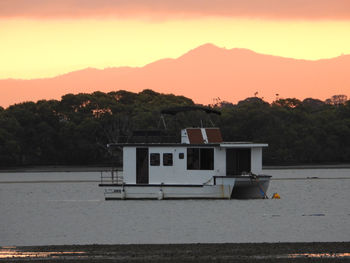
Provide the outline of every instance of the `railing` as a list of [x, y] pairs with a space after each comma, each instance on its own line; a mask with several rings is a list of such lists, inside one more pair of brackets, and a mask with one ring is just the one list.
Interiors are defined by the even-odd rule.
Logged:
[[[118, 137], [118, 141], [117, 143], [161, 143], [177, 143], [180, 141], [180, 137], [176, 136], [161, 135], [159, 136], [144, 136], [134, 135], [132, 136], [120, 136]], [[113, 143], [110, 144], [113, 145]]]
[[119, 169], [113, 168], [111, 170], [107, 171], [101, 171], [101, 184], [123, 184], [123, 171]]

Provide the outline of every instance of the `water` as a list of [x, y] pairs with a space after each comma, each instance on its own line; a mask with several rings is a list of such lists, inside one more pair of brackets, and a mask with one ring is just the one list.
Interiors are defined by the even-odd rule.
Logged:
[[0, 246], [85, 244], [176, 243], [202, 243], [251, 242], [306, 242], [329, 241], [350, 241], [350, 169], [299, 169], [295, 170], [265, 170], [264, 173], [273, 175], [275, 180], [271, 181], [268, 196], [275, 192], [280, 194], [281, 200], [220, 200], [104, 201], [102, 188], [98, 188], [99, 172], [16, 173], [0, 173]]

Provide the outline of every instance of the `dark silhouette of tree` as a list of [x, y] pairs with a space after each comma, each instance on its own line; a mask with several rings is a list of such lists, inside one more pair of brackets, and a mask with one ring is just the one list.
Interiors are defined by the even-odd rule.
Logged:
[[336, 105], [345, 104], [345, 103], [347, 100], [347, 96], [345, 95], [333, 95], [333, 96], [325, 101], [325, 103], [333, 105]]
[[111, 142], [127, 142], [134, 130], [153, 130], [158, 128], [168, 135], [179, 139], [179, 128], [198, 126], [210, 126], [210, 120], [221, 128], [225, 141], [248, 141], [265, 142], [270, 145], [264, 154], [264, 164], [285, 164], [339, 162], [350, 162], [350, 101], [346, 101], [346, 95], [334, 95], [329, 104], [316, 99], [308, 98], [302, 101], [294, 98], [279, 99], [270, 104], [258, 97], [250, 97], [235, 104], [224, 101], [219, 101], [211, 106], [223, 114], [208, 117], [205, 113], [198, 111], [179, 113], [175, 116], [163, 116], [166, 124], [166, 130], [162, 125], [158, 127], [160, 120], [160, 113], [163, 108], [195, 105], [193, 101], [185, 97], [158, 93], [151, 90], [146, 90], [136, 93], [121, 90], [107, 93], [100, 92], [73, 94], [66, 94], [59, 100], [43, 100], [36, 102], [27, 102], [13, 105], [5, 109], [0, 107], [0, 166], [63, 164], [116, 164], [120, 164], [120, 156], [111, 155], [105, 146]]

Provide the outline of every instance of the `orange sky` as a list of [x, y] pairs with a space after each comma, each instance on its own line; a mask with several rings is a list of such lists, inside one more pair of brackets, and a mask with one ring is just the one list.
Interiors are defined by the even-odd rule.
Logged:
[[23, 78], [27, 79], [49, 77], [88, 67], [100, 68], [123, 66], [141, 66], [159, 59], [169, 57], [174, 58], [204, 43], [213, 43], [220, 47], [233, 48], [237, 47], [250, 49], [257, 52], [295, 58], [312, 59], [328, 58], [350, 53], [350, 1], [346, 0], [247, 0], [243, 1], [235, 0], [189, 0], [185, 1], [128, 0], [1, 0], [0, 6], [0, 78]]

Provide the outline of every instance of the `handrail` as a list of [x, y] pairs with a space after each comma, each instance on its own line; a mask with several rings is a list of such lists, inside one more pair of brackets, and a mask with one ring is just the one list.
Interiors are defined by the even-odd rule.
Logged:
[[116, 169], [112, 169], [108, 171], [101, 171], [100, 180], [101, 178], [101, 184], [107, 183], [112, 184], [123, 184], [123, 179], [122, 170]]

